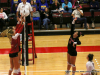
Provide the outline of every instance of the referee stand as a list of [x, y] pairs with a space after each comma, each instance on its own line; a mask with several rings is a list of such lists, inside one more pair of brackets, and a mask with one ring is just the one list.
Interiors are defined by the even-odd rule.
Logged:
[[[26, 30], [26, 42], [25, 40], [26, 43], [26, 66], [30, 65], [28, 64], [30, 63], [28, 62], [33, 60], [33, 64], [34, 64], [34, 55], [36, 59], [37, 57], [35, 49], [35, 44], [34, 33], [33, 22], [31, 23], [27, 23], [25, 24]], [[28, 44], [28, 36], [32, 36], [32, 39], [29, 41], [32, 41], [31, 45], [32, 43], [32, 57], [33, 59], [29, 59], [28, 54], [28, 48], [29, 50], [28, 46], [29, 42]], [[22, 66], [24, 66], [24, 39], [25, 39], [24, 34], [24, 30], [23, 28], [22, 35]], [[30, 34], [28, 34], [28, 26], [32, 26], [29, 28], [32, 28], [32, 33]]]

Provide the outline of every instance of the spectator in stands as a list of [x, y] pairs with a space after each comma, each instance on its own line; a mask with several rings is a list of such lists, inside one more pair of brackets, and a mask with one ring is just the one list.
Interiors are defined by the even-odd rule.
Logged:
[[[60, 5], [58, 1], [59, 0], [55, 0], [51, 7], [51, 10], [57, 10], [58, 12]], [[55, 29], [57, 29], [57, 25], [55, 23], [54, 26], [55, 24]]]
[[76, 5], [77, 7], [79, 4], [81, 10], [82, 8], [82, 7], [78, 2], [74, 2], [76, 3], [72, 6], [72, 9], [76, 9]]
[[51, 10], [58, 10], [60, 6], [60, 5], [58, 1], [59, 0], [55, 0], [53, 4], [52, 5]]
[[65, 14], [67, 12], [72, 13], [72, 6], [71, 2], [70, 2], [67, 0], [64, 1], [66, 2], [62, 3], [62, 9], [63, 7]]
[[33, 22], [35, 26], [35, 23], [38, 24], [39, 28], [40, 26], [40, 15], [39, 11], [36, 11], [36, 7], [33, 7]]
[[41, 2], [39, 4], [39, 11], [44, 12], [46, 7], [48, 8], [48, 5], [46, 1], [45, 0], [41, 0]]
[[31, 0], [30, 3], [32, 7], [33, 10], [33, 6], [34, 8], [35, 6], [37, 11], [38, 9], [37, 5], [35, 1]]
[[91, 6], [90, 10], [92, 15], [92, 28], [96, 27], [94, 25], [94, 11], [98, 11], [99, 9], [99, 5], [98, 1], [92, 0], [90, 4], [90, 8]]
[[48, 22], [50, 22], [49, 15], [49, 10], [46, 6], [44, 13], [43, 12], [44, 16], [43, 23], [43, 27], [47, 27], [45, 28], [48, 29]]
[[5, 12], [3, 12], [3, 8], [0, 8], [0, 32], [2, 32], [3, 28], [3, 26], [6, 26], [6, 22], [5, 22], [7, 19], [8, 18]]
[[12, 9], [12, 13], [16, 14], [18, 5], [17, 3], [14, 3]]
[[41, 2], [39, 4], [39, 8], [41, 20], [42, 21], [44, 17], [43, 14], [45, 10], [46, 6], [48, 9], [48, 5], [46, 1], [45, 0], [41, 0]]
[[[83, 21], [84, 23], [84, 28], [87, 29], [87, 19], [83, 17], [82, 19], [81, 16], [83, 16], [83, 10], [80, 10], [80, 6], [78, 6], [75, 8], [77, 9], [72, 12], [73, 19], [77, 17], [77, 21]], [[74, 26], [74, 28], [75, 28], [75, 27]]]

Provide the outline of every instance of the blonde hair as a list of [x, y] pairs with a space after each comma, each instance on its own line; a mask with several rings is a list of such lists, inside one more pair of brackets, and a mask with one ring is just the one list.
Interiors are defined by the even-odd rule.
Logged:
[[13, 29], [14, 28], [10, 27], [9, 28], [3, 31], [0, 35], [0, 36], [4, 37], [5, 36], [7, 36], [9, 39], [11, 43], [11, 39], [13, 34]]
[[54, 0], [54, 4], [55, 2], [56, 1], [57, 1], [58, 5], [59, 4], [58, 0], [57, 0]]

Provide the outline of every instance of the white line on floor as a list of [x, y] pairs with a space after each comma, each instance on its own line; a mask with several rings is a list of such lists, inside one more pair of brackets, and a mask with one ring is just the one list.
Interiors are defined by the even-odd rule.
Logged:
[[[65, 70], [46, 70], [44, 71], [27, 71], [28, 72], [59, 72], [57, 71], [61, 72], [64, 71], [65, 73]], [[79, 71], [87, 71], [85, 70], [76, 70]], [[1, 73], [9, 73], [7, 72], [0, 72]], [[100, 69], [95, 69], [98, 71], [100, 71]], [[21, 72], [25, 72], [25, 71], [21, 71]], [[72, 71], [71, 69], [70, 71]]]

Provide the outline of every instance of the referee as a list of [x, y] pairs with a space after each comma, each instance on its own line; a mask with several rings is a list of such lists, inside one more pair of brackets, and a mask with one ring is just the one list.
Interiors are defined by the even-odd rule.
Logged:
[[[26, 65], [29, 65], [28, 60], [28, 33], [30, 33], [30, 29], [28, 25], [27, 24], [27, 23], [31, 23], [31, 22], [33, 19], [32, 8], [30, 4], [31, 3], [26, 2], [26, 0], [22, 0], [21, 4], [20, 2], [17, 9], [17, 15], [16, 13], [17, 17], [17, 21], [19, 18], [19, 13], [20, 11], [20, 16], [25, 16], [25, 20], [26, 24], [25, 22], [26, 28]], [[23, 28], [22, 35], [22, 65], [24, 65], [24, 50], [23, 46], [24, 42], [24, 30]], [[31, 13], [31, 14], [30, 15], [30, 13]]]

